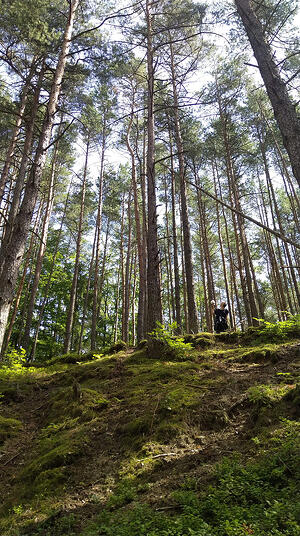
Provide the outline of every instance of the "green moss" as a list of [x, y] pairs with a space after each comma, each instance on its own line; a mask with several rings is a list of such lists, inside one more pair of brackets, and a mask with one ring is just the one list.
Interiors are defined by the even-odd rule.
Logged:
[[127, 423], [119, 427], [118, 430], [121, 433], [135, 437], [136, 436], [145, 434], [149, 433], [149, 432], [151, 428], [151, 417], [150, 415], [142, 416], [138, 417]]
[[2, 416], [0, 416], [0, 444], [2, 444], [6, 439], [15, 435], [18, 433], [22, 425], [22, 424], [19, 420], [11, 418], [6, 418]]
[[104, 351], [105, 354], [112, 354], [117, 353], [121, 351], [125, 351], [127, 349], [127, 345], [125, 341], [119, 340]]
[[119, 482], [115, 489], [113, 494], [108, 499], [107, 505], [108, 509], [119, 508], [133, 501], [137, 496], [137, 491], [132, 479], [126, 478]]
[[213, 338], [212, 337], [196, 336], [191, 342], [194, 347], [197, 348], [206, 348], [211, 346], [214, 342]]
[[142, 340], [137, 344], [136, 349], [139, 350], [143, 349], [147, 347], [147, 343], [148, 343], [147, 339], [144, 339]]
[[182, 425], [181, 423], [164, 421], [156, 427], [155, 432], [155, 437], [159, 442], [163, 443], [167, 443], [176, 437], [180, 436], [182, 434], [183, 430]]
[[176, 388], [166, 391], [165, 395], [161, 399], [158, 406], [159, 412], [164, 414], [169, 413], [179, 413], [185, 408], [192, 407], [199, 402], [200, 397], [199, 394], [199, 390], [194, 389], [190, 387], [187, 388], [181, 385]]
[[43, 496], [48, 495], [55, 494], [57, 495], [59, 490], [63, 487], [67, 479], [67, 468], [63, 466], [46, 470], [37, 475], [34, 482], [34, 487], [35, 493]]
[[97, 391], [92, 389], [80, 387], [80, 385], [74, 393], [74, 385], [72, 386], [62, 388], [52, 397], [48, 413], [48, 421], [59, 422], [61, 421], [61, 417], [67, 415], [71, 417], [79, 417], [83, 422], [91, 420], [96, 416], [95, 412], [103, 409], [107, 407], [110, 402]]
[[35, 456], [35, 457], [23, 470], [20, 475], [20, 480], [29, 480], [33, 483], [41, 472], [51, 469], [62, 467], [71, 463], [82, 453], [84, 441], [80, 441], [73, 438], [68, 440], [66, 437], [61, 437], [57, 446], [47, 452]]
[[254, 350], [250, 350], [241, 355], [240, 357], [243, 361], [250, 362], [260, 362], [271, 359], [272, 355], [272, 353], [270, 349], [256, 349]]
[[233, 344], [237, 343], [240, 339], [241, 337], [241, 333], [239, 332], [220, 332], [222, 333], [215, 334], [215, 341], [218, 342], [222, 342], [228, 344]]

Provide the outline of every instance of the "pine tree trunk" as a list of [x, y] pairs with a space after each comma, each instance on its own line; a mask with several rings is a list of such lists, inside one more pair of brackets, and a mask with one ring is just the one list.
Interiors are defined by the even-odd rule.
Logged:
[[80, 354], [82, 350], [82, 344], [84, 331], [87, 312], [88, 308], [89, 294], [92, 276], [94, 269], [94, 262], [96, 245], [97, 235], [97, 228], [95, 228], [94, 238], [93, 242], [92, 253], [90, 261], [89, 269], [88, 278], [87, 284], [85, 290], [85, 294], [83, 307], [83, 311], [81, 321], [81, 325], [79, 338], [78, 345], [78, 354]]
[[[213, 329], [213, 321], [211, 312], [211, 308], [209, 305], [212, 300], [215, 300], [215, 294], [211, 266], [211, 260], [206, 230], [205, 212], [204, 203], [203, 203], [201, 191], [197, 188], [197, 196], [199, 215], [200, 226], [201, 236], [201, 243], [203, 251], [204, 266], [205, 268], [204, 272], [206, 275], [206, 282], [204, 277], [203, 283], [206, 287], [206, 298], [207, 302], [206, 307], [206, 320], [207, 330], [212, 333]], [[195, 175], [196, 184], [198, 185], [198, 179]]]
[[44, 122], [39, 141], [37, 152], [39, 156], [35, 161], [26, 185], [24, 196], [20, 210], [16, 218], [9, 247], [0, 251], [0, 258], [5, 257], [5, 262], [0, 277], [0, 349], [2, 345], [10, 307], [15, 290], [20, 265], [23, 257], [26, 241], [28, 235], [32, 217], [39, 191], [39, 185], [44, 167], [52, 130], [55, 115], [67, 58], [69, 52], [75, 13], [78, 6], [79, 0], [71, 0], [69, 8], [69, 12], [66, 26], [64, 34], [62, 46], [52, 84]]
[[41, 205], [40, 205], [33, 228], [33, 232], [31, 234], [28, 250], [26, 254], [22, 275], [17, 289], [16, 296], [13, 306], [13, 309], [8, 328], [5, 337], [2, 348], [1, 357], [3, 357], [7, 349], [12, 334], [13, 328], [18, 311], [19, 305], [21, 298], [25, 282], [27, 272], [30, 262], [32, 258], [32, 254], [36, 237], [36, 232], [40, 224], [41, 210]]
[[250, 42], [273, 109], [276, 120], [282, 136], [283, 142], [289, 156], [294, 176], [300, 186], [300, 121], [294, 105], [290, 99], [286, 88], [286, 84], [282, 79], [273, 58], [271, 50], [265, 39], [263, 28], [254, 11], [251, 0], [235, 0], [236, 7], [241, 19]]
[[136, 248], [134, 253], [133, 270], [133, 281], [132, 285], [131, 306], [131, 310], [132, 324], [131, 337], [132, 345], [135, 346], [136, 342], [136, 323], [135, 316], [136, 318], [135, 309], [136, 291], [137, 269], [137, 251]]
[[[41, 236], [41, 240], [36, 262], [34, 277], [28, 307], [27, 316], [23, 338], [23, 346], [28, 353], [29, 347], [30, 333], [31, 329], [34, 307], [37, 292], [42, 268], [43, 261], [45, 253], [50, 219], [52, 211], [54, 199], [54, 181], [55, 177], [58, 148], [58, 140], [55, 144], [50, 176], [48, 195]], [[61, 131], [59, 127], [58, 132]]]
[[130, 189], [128, 196], [127, 212], [128, 216], [128, 228], [127, 247], [125, 267], [124, 282], [124, 302], [123, 307], [124, 311], [123, 315], [122, 332], [122, 340], [128, 344], [129, 333], [128, 335], [129, 321], [129, 315], [130, 305], [129, 301], [130, 295], [130, 269], [131, 247], [132, 228], [131, 209], [131, 191]]
[[120, 289], [120, 285], [121, 265], [121, 256], [120, 254], [118, 270], [117, 283], [117, 292], [115, 306], [115, 315], [114, 334], [113, 338], [114, 344], [117, 340], [118, 336], [119, 314], [119, 305]]
[[157, 209], [155, 179], [155, 149], [154, 126], [154, 64], [152, 38], [152, 21], [151, 4], [149, 0], [146, 0], [147, 43], [147, 80], [148, 92], [147, 113], [147, 131], [148, 135], [147, 144], [147, 168], [148, 220], [147, 249], [148, 256], [147, 263], [147, 329], [148, 333], [155, 329], [157, 321], [162, 322], [162, 310], [161, 295], [160, 272], [159, 268], [160, 260], [157, 237]]
[[[279, 312], [281, 318], [281, 311], [285, 311], [288, 308], [286, 300], [286, 295], [283, 287], [282, 278], [282, 272], [279, 268], [277, 261], [277, 257], [275, 253], [271, 237], [265, 233], [265, 240], [271, 266], [273, 283], [272, 288], [275, 303]], [[259, 183], [262, 200], [262, 207], [263, 207], [261, 215], [262, 220], [266, 222], [267, 225], [269, 225], [267, 209], [267, 205], [264, 197], [262, 185], [259, 178]], [[270, 202], [270, 195], [269, 197], [269, 204]], [[280, 248], [279, 253], [280, 255]]]
[[166, 266], [167, 276], [167, 292], [168, 296], [169, 318], [169, 323], [174, 322], [175, 318], [175, 310], [174, 289], [173, 280], [172, 267], [170, 247], [170, 243], [171, 237], [170, 238], [169, 219], [168, 193], [167, 190], [167, 182], [165, 178], [164, 184], [165, 206], [166, 233], [166, 238], [164, 242], [164, 253]]
[[[235, 324], [232, 312], [232, 308], [230, 296], [228, 278], [224, 251], [222, 234], [220, 218], [219, 207], [218, 203], [216, 203], [217, 222], [220, 250], [223, 270], [224, 280], [226, 293], [227, 301], [229, 312], [230, 323], [232, 327], [235, 327]], [[214, 180], [214, 186], [215, 194], [217, 197], [217, 185], [216, 176], [218, 175], [218, 171], [216, 162], [212, 162], [212, 168]]]
[[71, 345], [72, 330], [74, 321], [74, 316], [77, 287], [79, 272], [79, 265], [81, 250], [81, 245], [83, 226], [84, 215], [85, 201], [86, 190], [87, 176], [88, 160], [89, 152], [89, 139], [87, 142], [82, 186], [81, 193], [81, 203], [79, 221], [77, 234], [76, 247], [76, 254], [74, 266], [74, 270], [71, 289], [70, 295], [70, 299], [67, 316], [65, 337], [64, 344], [64, 353], [68, 353], [70, 351]]
[[56, 244], [55, 249], [53, 254], [53, 258], [49, 275], [48, 275], [46, 287], [44, 291], [44, 295], [43, 300], [38, 312], [38, 319], [35, 334], [31, 351], [30, 356], [31, 361], [34, 361], [40, 328], [42, 323], [44, 312], [48, 299], [50, 286], [52, 282], [52, 277], [55, 267], [60, 244], [61, 237], [66, 214], [70, 191], [72, 182], [71, 182], [69, 187], [64, 206], [64, 210], [62, 216]]
[[[23, 189], [29, 160], [33, 142], [34, 129], [39, 105], [39, 101], [42, 84], [45, 72], [44, 62], [39, 74], [37, 83], [34, 94], [30, 116], [30, 120], [26, 123], [25, 138], [20, 165], [16, 178], [11, 206], [9, 212], [8, 219], [3, 238], [2, 248], [6, 249], [7, 248], [11, 238], [11, 234], [13, 230], [15, 219], [17, 215], [21, 199], [21, 194]], [[0, 273], [2, 264], [4, 261], [4, 255], [0, 262]], [[35, 158], [39, 157], [38, 151]]]
[[130, 136], [133, 120], [134, 97], [133, 99], [130, 121], [128, 126], [126, 140], [127, 147], [131, 158], [131, 177], [133, 193], [134, 205], [135, 222], [139, 270], [139, 296], [138, 303], [137, 326], [137, 340], [139, 341], [144, 338], [145, 328], [145, 310], [146, 288], [146, 257], [144, 247], [139, 204], [138, 197], [135, 155], [130, 142]]
[[0, 206], [2, 201], [5, 187], [9, 173], [10, 167], [14, 156], [18, 138], [21, 128], [24, 117], [25, 108], [30, 87], [31, 81], [33, 77], [36, 66], [36, 59], [34, 56], [33, 58], [29, 73], [22, 90], [19, 108], [15, 125], [12, 132], [12, 136], [6, 156], [3, 169], [1, 174], [0, 181]]
[[95, 256], [94, 279], [94, 286], [93, 297], [92, 314], [91, 337], [91, 350], [94, 351], [96, 347], [97, 323], [98, 318], [97, 311], [98, 306], [99, 278], [99, 269], [100, 247], [100, 241], [102, 222], [103, 196], [104, 167], [104, 160], [106, 144], [106, 134], [105, 130], [106, 126], [106, 122], [104, 119], [104, 123], [102, 137], [102, 147], [99, 180], [98, 207], [97, 211], [96, 228], [95, 232], [97, 237], [96, 242]]
[[183, 232], [183, 238], [185, 265], [186, 282], [187, 288], [188, 312], [188, 316], [189, 330], [193, 333], [197, 333], [199, 329], [197, 308], [196, 304], [194, 288], [193, 265], [190, 228], [187, 201], [183, 151], [183, 146], [178, 109], [179, 109], [176, 75], [174, 61], [173, 48], [171, 42], [170, 47], [172, 82], [174, 106], [174, 118], [175, 136], [178, 154], [179, 170], [180, 184], [181, 206], [181, 212]]
[[177, 332], [181, 334], [182, 326], [181, 312], [180, 291], [180, 277], [179, 273], [178, 250], [177, 230], [176, 221], [176, 211], [175, 188], [175, 177], [174, 164], [172, 142], [171, 133], [169, 128], [170, 143], [171, 181], [171, 188], [172, 210], [172, 226], [173, 248], [174, 270], [175, 296], [175, 318], [177, 325]]

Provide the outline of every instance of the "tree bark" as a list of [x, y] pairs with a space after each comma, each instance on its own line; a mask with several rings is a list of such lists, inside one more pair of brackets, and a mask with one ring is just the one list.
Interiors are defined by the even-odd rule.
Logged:
[[241, 19], [248, 37], [269, 97], [279, 129], [281, 133], [284, 145], [288, 153], [293, 173], [300, 187], [300, 120], [297, 115], [295, 106], [290, 99], [286, 88], [286, 84], [282, 79], [273, 58], [271, 50], [267, 42], [265, 41], [263, 28], [254, 11], [251, 0], [235, 0], [236, 7]]
[[[23, 339], [23, 346], [28, 353], [29, 347], [30, 335], [35, 301], [39, 283], [46, 247], [50, 219], [52, 211], [54, 199], [54, 183], [58, 150], [58, 140], [55, 145], [51, 168], [49, 186], [48, 195], [41, 236], [41, 240], [36, 262], [34, 277], [31, 289], [26, 321]], [[59, 127], [58, 132], [61, 131]]]
[[95, 232], [97, 237], [96, 242], [95, 256], [94, 279], [94, 286], [93, 297], [92, 314], [91, 337], [91, 350], [94, 351], [96, 347], [97, 325], [98, 291], [99, 293], [99, 269], [100, 247], [100, 242], [102, 222], [103, 196], [104, 167], [104, 161], [106, 145], [106, 121], [104, 116], [104, 122], [102, 136], [102, 147], [100, 168], [99, 181], [98, 204], [96, 224], [96, 228]]
[[10, 168], [13, 157], [14, 157], [18, 136], [20, 132], [24, 115], [27, 99], [31, 81], [33, 77], [36, 65], [36, 58], [34, 57], [31, 65], [29, 73], [22, 90], [19, 108], [17, 115], [17, 119], [14, 128], [13, 128], [11, 140], [9, 145], [0, 179], [0, 206], [2, 201], [4, 191]]
[[138, 199], [138, 195], [136, 171], [136, 164], [134, 152], [130, 142], [130, 134], [133, 121], [134, 93], [133, 95], [133, 99], [130, 119], [127, 131], [126, 140], [127, 147], [131, 158], [131, 177], [133, 193], [134, 205], [135, 222], [139, 271], [139, 296], [138, 303], [137, 326], [137, 338], [138, 342], [143, 339], [145, 331], [145, 309], [146, 287], [146, 259], [141, 222], [140, 211]]
[[3, 340], [9, 312], [15, 289], [20, 266], [23, 256], [27, 237], [29, 232], [32, 216], [38, 195], [39, 191], [39, 185], [44, 167], [52, 130], [55, 115], [67, 58], [69, 52], [72, 32], [76, 10], [78, 6], [79, 0], [73, 0], [69, 6], [69, 12], [61, 49], [52, 84], [44, 122], [37, 150], [38, 157], [35, 161], [26, 185], [23, 201], [18, 214], [16, 218], [11, 240], [9, 246], [3, 251], [1, 247], [0, 258], [5, 256], [5, 263], [0, 278], [0, 349], [2, 346]]
[[199, 329], [197, 308], [196, 304], [194, 288], [193, 265], [190, 228], [187, 201], [185, 173], [184, 167], [183, 146], [180, 124], [178, 109], [179, 109], [176, 75], [175, 69], [173, 47], [171, 42], [170, 49], [172, 80], [174, 107], [174, 116], [175, 136], [178, 154], [180, 184], [181, 206], [181, 212], [183, 232], [183, 240], [185, 264], [186, 283], [187, 289], [188, 311], [189, 320], [188, 318], [189, 330], [193, 333], [197, 333]]
[[127, 247], [125, 267], [124, 282], [124, 301], [123, 308], [124, 310], [122, 328], [122, 340], [128, 344], [129, 336], [128, 330], [129, 328], [130, 296], [130, 269], [131, 249], [132, 229], [131, 206], [131, 191], [130, 189], [128, 196], [127, 212], [128, 216], [128, 226]]
[[171, 172], [171, 188], [172, 210], [172, 228], [173, 248], [174, 270], [175, 296], [175, 318], [177, 325], [177, 332], [180, 333], [182, 329], [181, 309], [180, 294], [180, 277], [179, 272], [178, 249], [177, 231], [176, 220], [176, 210], [175, 187], [175, 176], [174, 165], [173, 152], [171, 132], [169, 127], [170, 144]]
[[147, 329], [148, 333], [155, 329], [157, 321], [162, 322], [161, 284], [160, 281], [160, 259], [158, 246], [156, 193], [155, 180], [155, 147], [154, 124], [154, 63], [152, 37], [152, 21], [151, 4], [150, 0], [146, 0], [147, 43], [147, 83], [148, 91], [147, 114], [147, 131], [148, 135], [147, 146], [147, 162], [146, 166], [147, 184], [148, 190], [147, 194], [148, 202], [148, 218], [147, 251], [148, 255], [147, 264]]
[[89, 139], [86, 146], [86, 152], [81, 193], [81, 203], [79, 220], [76, 244], [76, 254], [74, 266], [74, 272], [73, 276], [70, 296], [70, 300], [68, 309], [66, 325], [66, 330], [64, 344], [64, 353], [70, 352], [71, 343], [72, 331], [74, 319], [75, 303], [76, 299], [77, 287], [79, 272], [79, 263], [81, 251], [81, 244], [83, 227], [85, 200], [86, 191], [87, 173], [89, 150]]

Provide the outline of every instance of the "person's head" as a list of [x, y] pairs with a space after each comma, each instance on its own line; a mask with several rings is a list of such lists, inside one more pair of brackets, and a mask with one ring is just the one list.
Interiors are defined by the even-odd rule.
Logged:
[[225, 309], [226, 305], [227, 305], [225, 301], [222, 301], [220, 305], [220, 306], [221, 309]]

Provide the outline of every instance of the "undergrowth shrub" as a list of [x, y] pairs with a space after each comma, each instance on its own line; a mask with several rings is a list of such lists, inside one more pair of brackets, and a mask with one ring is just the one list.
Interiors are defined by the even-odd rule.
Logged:
[[[87, 527], [81, 536], [137, 536], [244, 536], [253, 534], [255, 536], [298, 536], [300, 528], [299, 485], [300, 481], [299, 450], [300, 445], [299, 424], [294, 421], [282, 420], [282, 426], [269, 437], [265, 438], [265, 444], [261, 444], [257, 459], [246, 464], [241, 456], [226, 458], [216, 467], [214, 485], [202, 489], [201, 493], [197, 492], [197, 482], [188, 482], [172, 494], [169, 500], [173, 506], [173, 513], [170, 517], [163, 512], [155, 511], [136, 502], [137, 498], [134, 489], [134, 482], [116, 490], [117, 499], [91, 524]], [[121, 508], [114, 512], [110, 508], [121, 506], [130, 501], [132, 502], [130, 509]]]
[[300, 314], [295, 315], [291, 315], [287, 320], [274, 323], [269, 322], [263, 319], [259, 319], [262, 325], [255, 329], [254, 336], [259, 339], [260, 342], [269, 342], [284, 341], [293, 338], [300, 337]]
[[148, 345], [148, 353], [149, 357], [165, 360], [183, 361], [189, 359], [191, 355], [192, 345], [191, 343], [185, 343], [183, 337], [174, 337], [172, 332], [177, 326], [176, 322], [170, 324], [169, 329], [162, 325], [161, 323], [157, 322], [157, 327], [149, 334]]
[[4, 358], [1, 364], [2, 367], [6, 367], [13, 368], [17, 367], [18, 368], [22, 367], [26, 362], [26, 350], [22, 347], [19, 349], [9, 346], [8, 350], [7, 351], [4, 356]]

